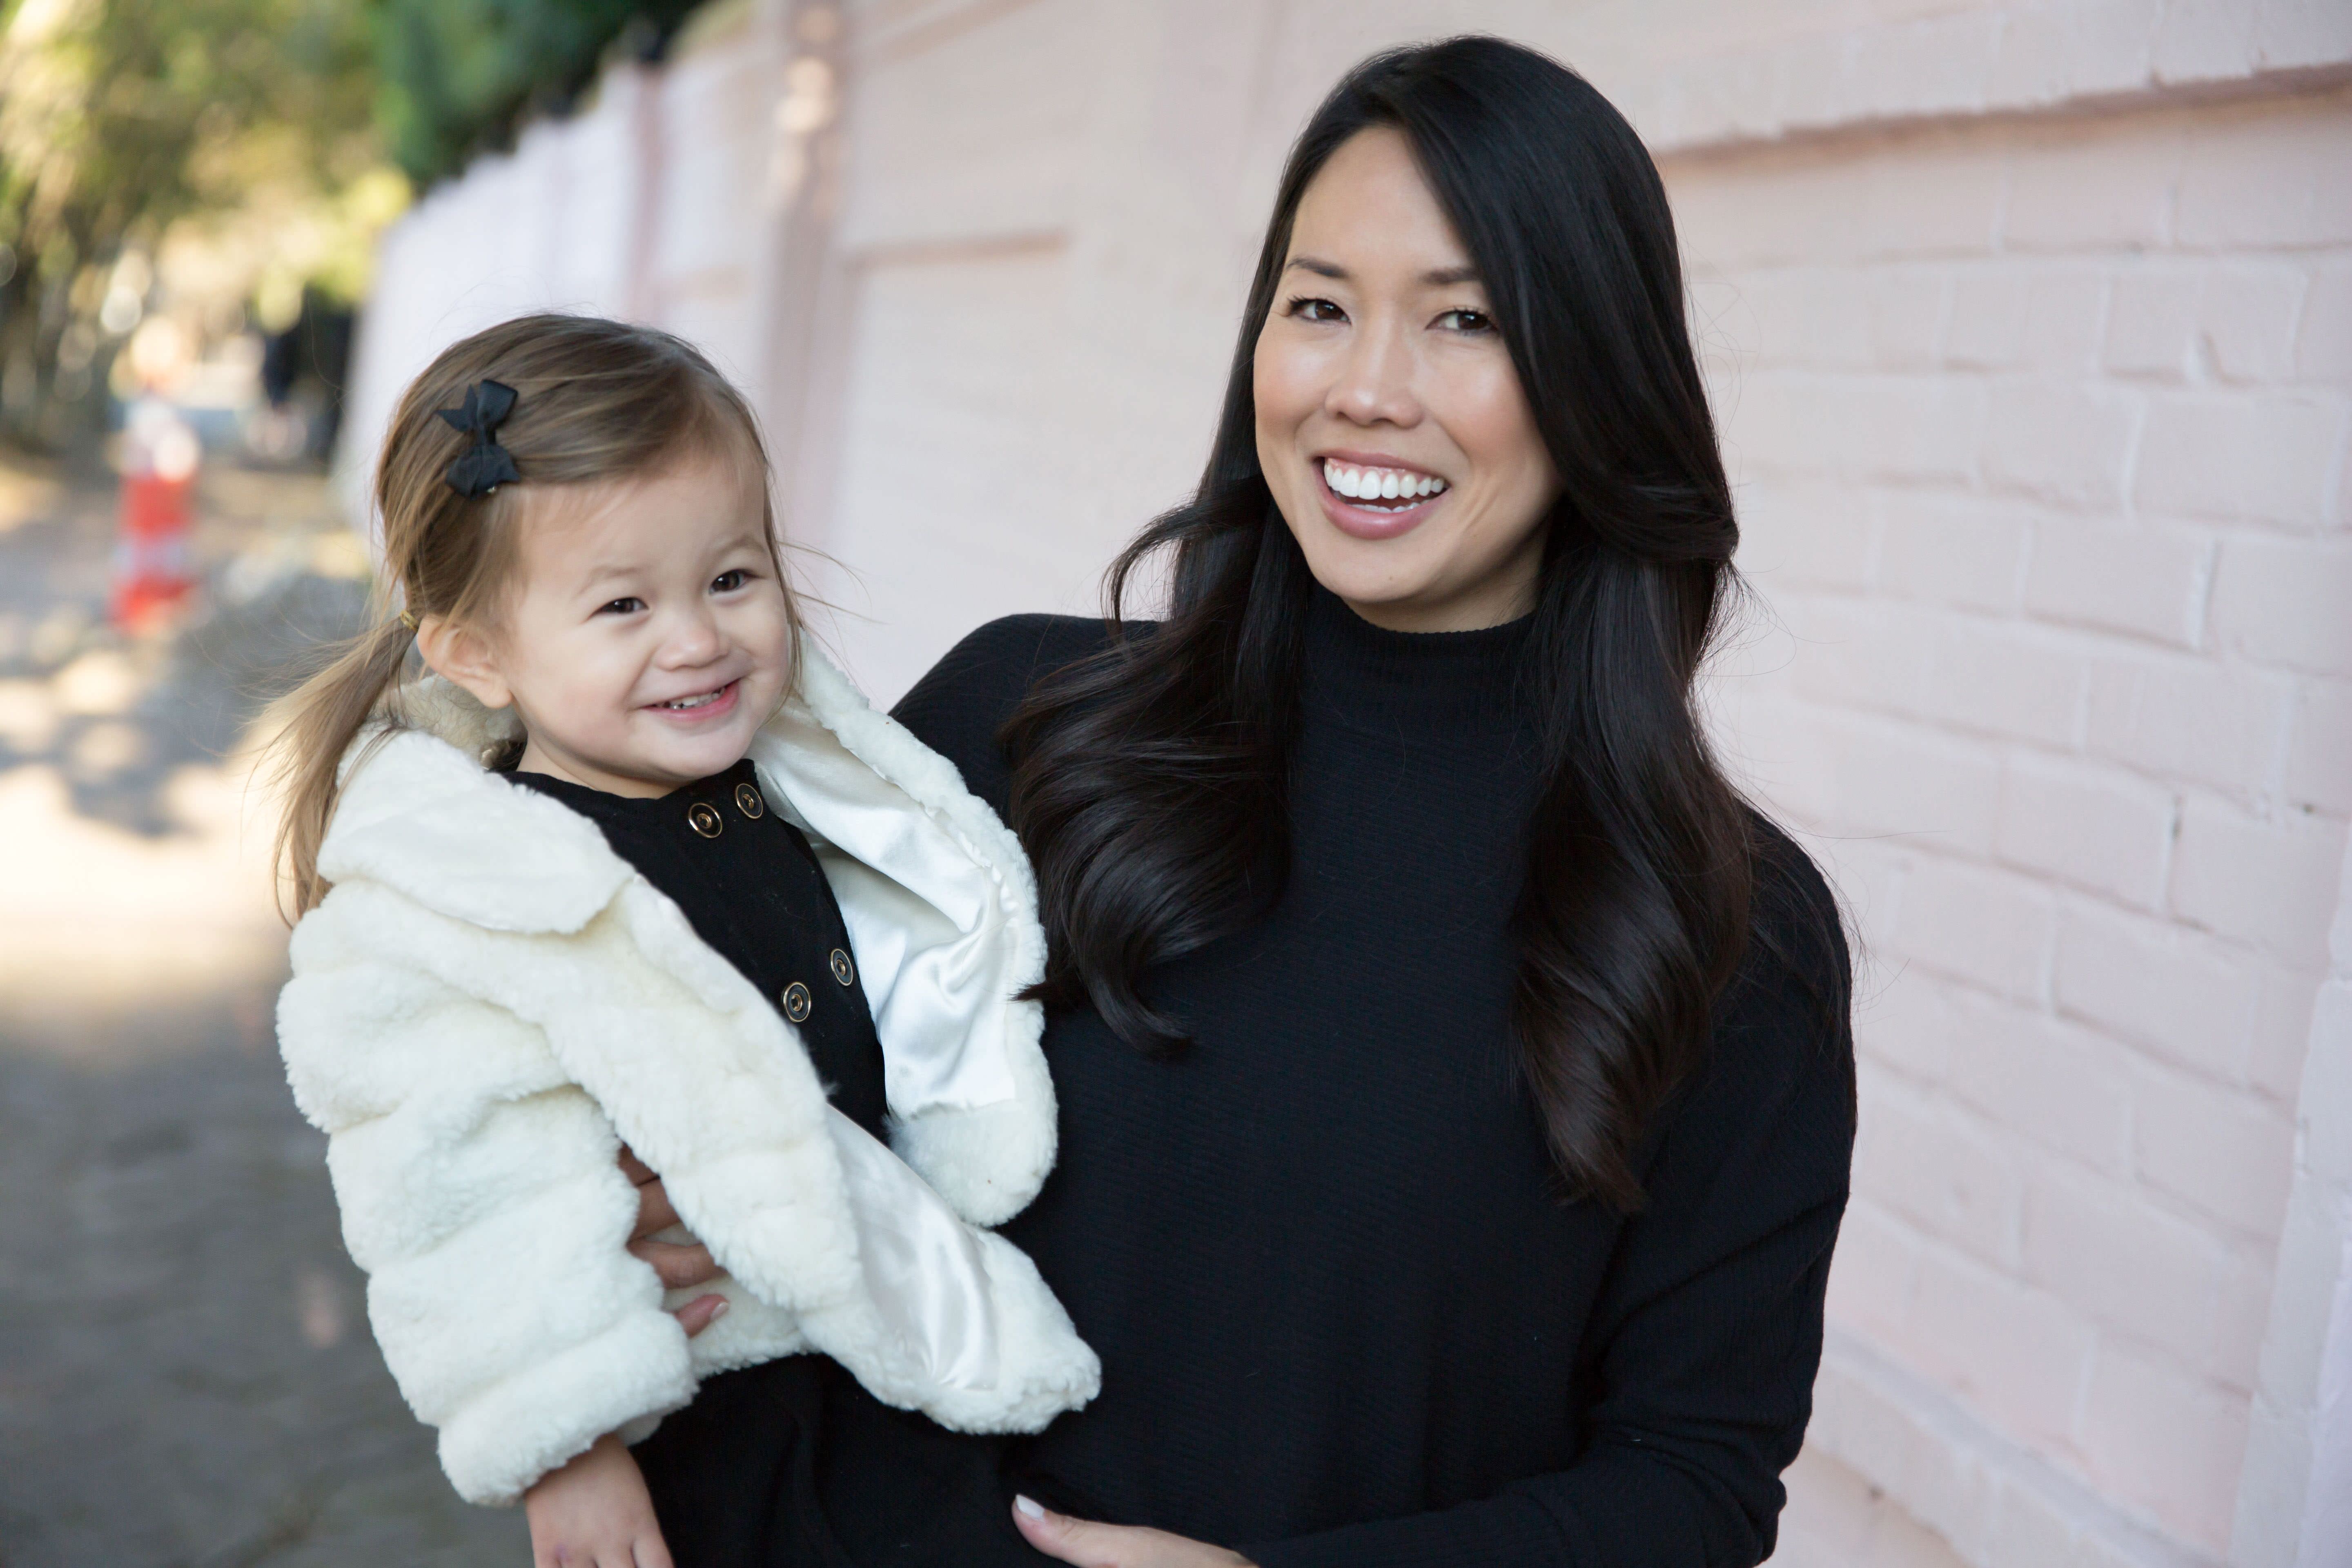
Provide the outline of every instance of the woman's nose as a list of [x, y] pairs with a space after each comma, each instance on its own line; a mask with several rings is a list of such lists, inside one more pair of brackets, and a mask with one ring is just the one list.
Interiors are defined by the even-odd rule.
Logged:
[[1379, 330], [1356, 333], [1326, 400], [1327, 412], [1359, 425], [1388, 424], [1409, 426], [1418, 420], [1421, 410], [1413, 393], [1414, 362], [1411, 348], [1396, 331]]

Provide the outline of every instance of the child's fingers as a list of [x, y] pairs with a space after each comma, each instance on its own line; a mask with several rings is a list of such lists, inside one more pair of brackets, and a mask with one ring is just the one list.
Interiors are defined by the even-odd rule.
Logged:
[[625, 1143], [621, 1147], [618, 1162], [623, 1171], [634, 1184], [641, 1186], [647, 1183], [657, 1179], [656, 1173], [635, 1155], [633, 1151]]
[[651, 1265], [666, 1289], [683, 1289], [704, 1283], [716, 1276], [719, 1271], [708, 1247], [700, 1244], [684, 1245], [639, 1240], [632, 1242], [626, 1250]]
[[641, 1538], [635, 1542], [634, 1568], [674, 1568], [673, 1560], [662, 1537], [656, 1532]]

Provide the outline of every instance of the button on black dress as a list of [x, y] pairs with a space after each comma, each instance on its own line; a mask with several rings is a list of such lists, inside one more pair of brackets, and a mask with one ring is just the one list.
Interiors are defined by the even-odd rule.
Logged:
[[[512, 782], [545, 794], [595, 823], [612, 848], [677, 904], [701, 939], [741, 973], [793, 1024], [835, 1106], [879, 1139], [887, 1110], [882, 1054], [841, 911], [808, 839], [763, 799], [751, 761], [654, 800], [619, 796], [537, 773], [513, 773]], [[801, 1354], [706, 1379], [691, 1406], [667, 1418], [655, 1436], [634, 1448], [677, 1568], [843, 1563], [819, 1517], [809, 1440], [834, 1384], [856, 1384], [827, 1358]]]

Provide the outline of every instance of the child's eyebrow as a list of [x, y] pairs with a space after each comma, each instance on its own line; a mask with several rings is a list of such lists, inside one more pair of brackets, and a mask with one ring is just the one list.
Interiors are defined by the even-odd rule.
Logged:
[[593, 588], [612, 581], [634, 579], [643, 574], [643, 568], [635, 563], [597, 563], [583, 572], [577, 580], [582, 589]]

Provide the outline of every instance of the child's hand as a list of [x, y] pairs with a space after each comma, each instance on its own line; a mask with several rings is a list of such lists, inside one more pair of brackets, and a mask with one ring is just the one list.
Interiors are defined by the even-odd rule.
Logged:
[[644, 1479], [634, 1458], [616, 1436], [608, 1434], [563, 1467], [546, 1475], [525, 1492], [524, 1505], [531, 1536], [534, 1568], [673, 1568], [673, 1562], [659, 1530]]

